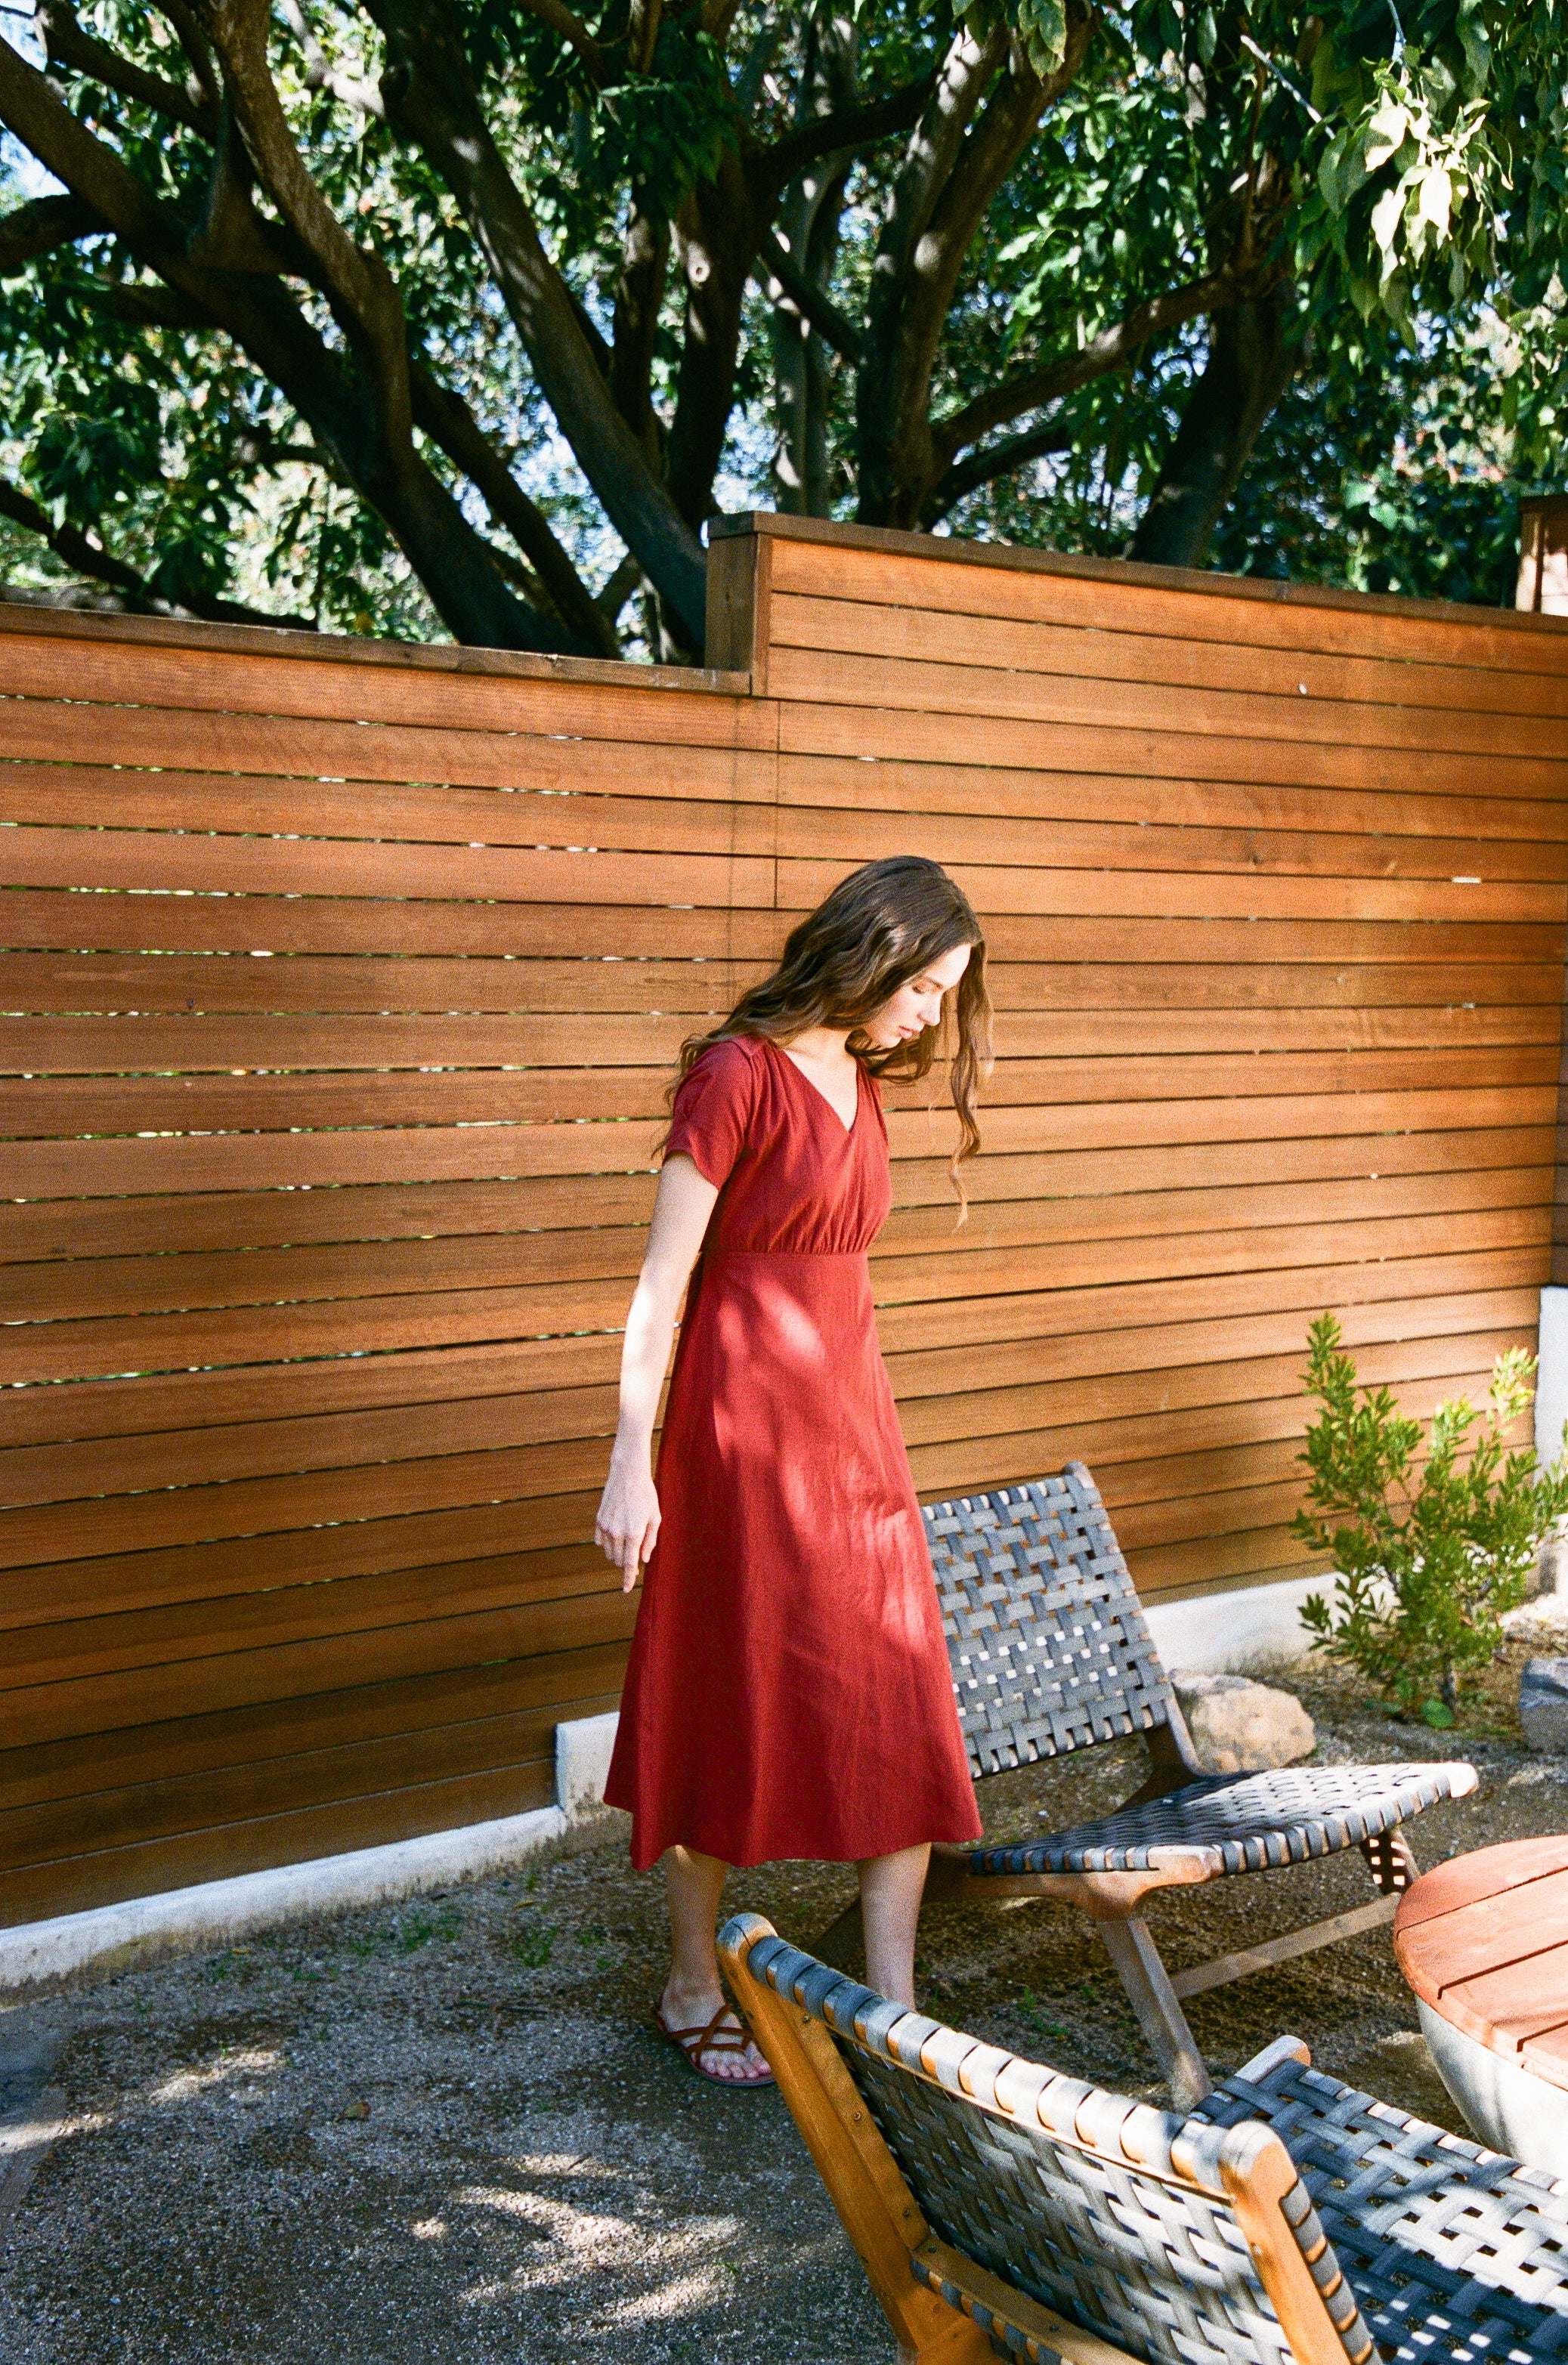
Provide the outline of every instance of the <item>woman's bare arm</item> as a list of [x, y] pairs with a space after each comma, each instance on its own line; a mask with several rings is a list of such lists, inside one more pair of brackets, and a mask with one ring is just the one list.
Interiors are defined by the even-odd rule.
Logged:
[[660, 1175], [646, 1252], [627, 1320], [622, 1362], [619, 1419], [609, 1474], [596, 1519], [595, 1541], [622, 1575], [623, 1591], [630, 1593], [656, 1541], [661, 1515], [652, 1473], [652, 1440], [657, 1407], [681, 1298], [701, 1245], [718, 1194], [686, 1154], [678, 1154], [666, 1160]]

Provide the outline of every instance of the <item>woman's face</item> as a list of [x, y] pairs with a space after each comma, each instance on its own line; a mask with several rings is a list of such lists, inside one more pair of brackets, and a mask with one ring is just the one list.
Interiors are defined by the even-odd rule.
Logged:
[[970, 947], [959, 944], [934, 959], [923, 971], [903, 985], [867, 1021], [861, 1032], [876, 1049], [890, 1049], [939, 1023], [944, 996], [957, 985], [969, 963]]

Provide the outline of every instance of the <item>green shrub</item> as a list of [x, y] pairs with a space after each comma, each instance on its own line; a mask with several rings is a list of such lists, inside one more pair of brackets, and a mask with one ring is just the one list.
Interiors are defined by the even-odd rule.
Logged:
[[1294, 1520], [1294, 1532], [1316, 1551], [1332, 1553], [1338, 1574], [1332, 1605], [1314, 1594], [1302, 1616], [1316, 1649], [1357, 1668], [1397, 1711], [1449, 1726], [1502, 1643], [1502, 1616], [1527, 1597], [1541, 1542], [1568, 1508], [1568, 1455], [1541, 1470], [1531, 1448], [1506, 1449], [1504, 1433], [1533, 1400], [1534, 1359], [1520, 1348], [1498, 1357], [1485, 1412], [1461, 1398], [1435, 1408], [1426, 1460], [1417, 1467], [1423, 1427], [1402, 1415], [1389, 1388], [1360, 1388], [1336, 1318], [1326, 1312], [1310, 1327], [1306, 1387], [1323, 1409], [1307, 1429], [1303, 1460], [1311, 1471], [1307, 1505]]

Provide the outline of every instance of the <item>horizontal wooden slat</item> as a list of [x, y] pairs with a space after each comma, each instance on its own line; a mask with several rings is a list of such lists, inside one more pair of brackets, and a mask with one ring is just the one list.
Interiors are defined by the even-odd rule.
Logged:
[[[1446, 922], [1205, 919], [1182, 915], [1179, 937], [1172, 918], [987, 913], [987, 940], [991, 958], [1006, 963], [1170, 964], [1176, 958], [1190, 965], [1406, 964], [1510, 968], [1550, 965], [1562, 959], [1562, 926]], [[141, 947], [160, 953], [186, 950], [350, 953], [381, 949], [390, 917], [375, 899], [288, 896], [231, 898], [14, 891], [0, 896], [0, 935], [15, 948]], [[776, 957], [792, 916], [762, 909], [697, 910], [420, 902], [409, 898], [393, 914], [398, 941], [409, 954], [548, 957], [683, 953], [716, 960]]]
[[139, 1722], [95, 1735], [90, 1752], [71, 1735], [0, 1752], [0, 1814], [52, 1799], [92, 1797], [148, 1779], [168, 1779], [250, 1762], [283, 1760], [318, 1749], [421, 1732], [591, 1696], [618, 1682], [625, 1654], [622, 1643], [524, 1659], [506, 1659], [330, 1692], [316, 1692], [184, 1716], [153, 1725]]
[[[392, 914], [377, 900], [312, 895], [236, 898], [12, 887], [0, 892], [0, 938], [14, 948], [133, 950], [151, 953], [384, 955], [393, 920], [399, 955], [487, 958], [688, 958], [717, 962], [777, 958], [785, 925], [772, 910], [565, 905], [402, 901]], [[1528, 948], [1501, 957], [1526, 961], [1544, 957]]]
[[488, 1662], [533, 1658], [559, 1652], [599, 1647], [628, 1636], [636, 1607], [616, 1587], [548, 1602], [401, 1624], [344, 1636], [314, 1634], [306, 1642], [11, 1689], [6, 1695], [6, 1735], [11, 1748], [222, 1711], [476, 1667]]
[[[1350, 703], [1372, 702], [1406, 708], [1568, 719], [1568, 680], [1563, 675], [1465, 667], [1402, 656], [1377, 656], [1187, 636], [1166, 602], [1164, 629], [1013, 620], [778, 589], [769, 604], [769, 647], [913, 662], [930, 670], [960, 667], [1114, 684], [1157, 685]], [[1197, 603], [1180, 603], [1190, 619]], [[783, 689], [775, 668], [770, 687]]]
[[[412, 782], [103, 768], [99, 766], [13, 762], [0, 770], [6, 820], [55, 825], [272, 835], [309, 840], [425, 842], [440, 847], [638, 846], [663, 851], [766, 854], [773, 848], [772, 770], [717, 751], [705, 761], [686, 749], [668, 771], [622, 748], [587, 750], [582, 741], [534, 743], [527, 787], [494, 789]], [[554, 768], [547, 783], [533, 769], [541, 755]], [[605, 821], [622, 834], [602, 836]]]
[[52, 829], [23, 824], [5, 834], [4, 853], [9, 880], [17, 887], [263, 895], [449, 898], [507, 903], [675, 904], [767, 907], [774, 900], [773, 864], [770, 857], [643, 853], [543, 846], [448, 846], [184, 834], [123, 829]]
[[341, 1813], [356, 1801], [408, 1792], [425, 1782], [461, 1788], [459, 1797], [501, 1798], [500, 1812], [522, 1810], [551, 1799], [554, 1710], [486, 1720], [432, 1732], [166, 1780], [9, 1812], [0, 1829], [0, 1883], [7, 1873], [78, 1855], [91, 1859], [107, 1849], [145, 1847], [151, 1843], [336, 1804]]
[[[60, 1858], [0, 1876], [0, 1927], [56, 1914], [305, 1860], [347, 1848], [379, 1845], [470, 1822], [519, 1812], [552, 1802], [554, 1760], [545, 1757], [495, 1773], [441, 1780], [239, 1823], [209, 1825], [193, 1833]], [[600, 1699], [581, 1704], [585, 1715], [604, 1705]]]
[[[1487, 880], [1562, 879], [1568, 860], [1553, 808], [1525, 808], [1534, 835], [1499, 835], [1485, 803], [1461, 816], [1434, 813], [1432, 799], [1411, 795], [1372, 830], [1345, 790], [1321, 790], [1309, 799], [1256, 798], [1243, 823], [1226, 822], [1232, 794], [1222, 786], [1169, 783], [1166, 819], [1091, 820], [1079, 805], [1042, 815], [1038, 786], [1026, 818], [989, 811], [950, 817], [913, 801], [891, 811], [869, 810], [847, 782], [841, 800], [735, 802], [726, 778], [724, 801], [552, 790], [549, 794], [385, 788], [363, 782], [236, 781], [215, 814], [214, 783], [206, 776], [11, 765], [1, 778], [11, 823], [150, 833], [250, 834], [321, 875], [327, 893], [342, 874], [350, 844], [425, 844], [438, 857], [430, 874], [435, 882], [484, 867], [456, 865], [454, 854], [510, 848], [830, 859], [850, 864], [913, 849], [945, 863], [1370, 878], [1444, 878], [1479, 867]], [[929, 783], [916, 776], [915, 799]]]
[[476, 669], [462, 678], [460, 698], [450, 679], [414, 665], [353, 666], [315, 657], [307, 640], [277, 656], [251, 655], [218, 645], [177, 648], [141, 644], [129, 651], [113, 642], [14, 631], [6, 633], [0, 659], [11, 696], [109, 701], [120, 714], [140, 708], [218, 712], [230, 724], [247, 715], [267, 719], [298, 716], [316, 725], [334, 718], [449, 728], [457, 716], [464, 732], [542, 733], [555, 738], [605, 738], [650, 744], [656, 748], [754, 744], [766, 720], [750, 701], [716, 690], [711, 680], [691, 676], [689, 689], [666, 670], [657, 680], [638, 669], [591, 683], [554, 671], [549, 678], [497, 678]]
[[327, 1530], [305, 1529], [135, 1552], [108, 1552], [79, 1564], [50, 1563], [10, 1573], [0, 1598], [0, 1613], [7, 1623], [38, 1624], [166, 1603], [223, 1597], [284, 1586], [329, 1581], [409, 1566], [439, 1567], [454, 1561], [541, 1552], [580, 1544], [591, 1530], [598, 1487], [554, 1496], [409, 1511]]
[[1156, 719], [1148, 724], [1103, 721], [1104, 701], [1083, 701], [1084, 719], [1047, 720], [1034, 705], [1024, 717], [948, 714], [860, 702], [790, 699], [780, 702], [780, 754], [1061, 770], [1330, 788], [1462, 796], [1468, 782], [1477, 795], [1561, 799], [1566, 761], [1559, 755], [1493, 755], [1475, 749], [1392, 748], [1353, 737], [1274, 741], [1248, 727], [1222, 734], [1170, 729], [1161, 696]]
[[[597, 1488], [573, 1495], [409, 1513], [326, 1530], [300, 1530], [12, 1570], [0, 1594], [0, 1623], [28, 1624], [169, 1602], [518, 1552], [543, 1552], [579, 1543], [590, 1530]], [[971, 1390], [1111, 1379], [1117, 1373], [1205, 1368], [1218, 1400], [1233, 1383], [1227, 1375], [1259, 1359], [1300, 1372], [1305, 1325], [1302, 1311], [1289, 1309], [1245, 1317], [1231, 1313], [1111, 1330], [964, 1344], [961, 1375]], [[1540, 1295], [1529, 1286], [1340, 1306], [1347, 1345], [1365, 1356], [1369, 1376], [1460, 1370], [1533, 1333]], [[905, 1399], [946, 1394], [954, 1379], [954, 1347], [944, 1341], [890, 1357], [895, 1385]]]
[[[764, 964], [646, 959], [591, 959], [285, 955], [277, 956], [86, 953], [0, 953], [0, 1012], [276, 1012], [334, 1013], [554, 1013], [564, 1025], [592, 1029], [605, 1012], [611, 1028], [622, 1013], [683, 1013], [693, 1022], [709, 1014], [726, 1014], [742, 990], [766, 974]], [[1520, 972], [1520, 1002], [1532, 1000], [1529, 972]]]
[[[608, 1435], [615, 1427], [615, 1391], [603, 1384], [594, 1389], [551, 1388], [489, 1398], [428, 1401], [390, 1410], [308, 1416], [230, 1428], [138, 1435], [115, 1450], [105, 1439], [0, 1451], [0, 1498], [7, 1507], [223, 1481], [240, 1476], [387, 1463], [426, 1455]], [[1074, 1287], [1126, 1286], [1151, 1279], [1278, 1270], [1279, 1248], [1273, 1232], [1260, 1231], [1081, 1245], [1070, 1262]], [[884, 1304], [971, 1299], [1002, 1286], [1025, 1290], [1049, 1281], [1061, 1251], [1009, 1243], [992, 1250], [909, 1259], [895, 1268], [879, 1267], [879, 1295]], [[1454, 1239], [1451, 1215], [1303, 1228], [1292, 1241], [1294, 1272], [1356, 1257], [1369, 1261], [1445, 1250]], [[1472, 1215], [1464, 1228], [1468, 1252], [1550, 1244], [1551, 1209], [1538, 1206]]]
[[[0, 1013], [545, 1013], [577, 1029], [614, 1032], [620, 1013], [683, 1014], [695, 1033], [703, 1018], [726, 1016], [742, 992], [767, 974], [762, 962], [456, 958], [288, 955], [275, 956], [0, 952]], [[1278, 1013], [1281, 1025], [1334, 1024], [1306, 1014], [1337, 1011], [1358, 1037], [1381, 1026], [1435, 1027], [1460, 1024], [1473, 1009], [1561, 1011], [1557, 973], [1547, 964], [1378, 965], [1147, 963], [1025, 963], [990, 959], [986, 975], [993, 1004], [1009, 1014], [1008, 1040], [1025, 1046], [1019, 1028], [1047, 1014], [1059, 1026], [1150, 1027], [1156, 1012], [1186, 1028], [1206, 1014], [1219, 1026], [1246, 1014]]]
[[1165, 569], [1157, 582], [1135, 569], [1011, 552], [1001, 565], [995, 554], [959, 549], [956, 565], [946, 548], [904, 544], [895, 552], [863, 546], [831, 530], [816, 543], [795, 540], [776, 525], [771, 532], [772, 589], [994, 618], [1058, 621], [1109, 632], [1159, 633], [1188, 640], [1384, 657], [1500, 673], [1560, 676], [1566, 659], [1559, 634], [1522, 630], [1513, 611], [1453, 611], [1444, 603], [1392, 601], [1352, 600], [1319, 587], [1228, 581], [1217, 575], [1175, 582]]
[[399, 1567], [364, 1575], [162, 1604], [99, 1616], [6, 1629], [0, 1639], [0, 1668], [7, 1684], [20, 1687], [274, 1646], [429, 1620], [433, 1602], [449, 1617], [510, 1611], [524, 1606], [619, 1590], [619, 1576], [590, 1544], [417, 1567]]
[[[1103, 750], [1122, 758], [1115, 769], [1072, 762], [1077, 735], [1058, 734], [1030, 745], [1031, 761], [978, 763], [959, 751], [924, 760], [892, 745], [874, 752], [846, 745], [829, 749], [785, 747], [777, 760], [778, 804], [868, 813], [1055, 821], [1092, 827], [1277, 833], [1468, 838], [1488, 846], [1514, 840], [1542, 848], [1568, 836], [1568, 815], [1558, 799], [1509, 792], [1505, 777], [1471, 790], [1440, 786], [1402, 764], [1397, 786], [1388, 784], [1386, 765], [1352, 783], [1319, 779], [1304, 786], [1229, 763], [1217, 779], [1213, 751], [1198, 741], [1186, 748], [1192, 764], [1162, 769], [1136, 764], [1137, 736], [1110, 741]], [[1260, 767], [1278, 769], [1264, 754]]]
[[1539, 763], [1561, 761], [1560, 733], [1553, 717], [1401, 705], [1307, 694], [1119, 678], [1112, 691], [1101, 680], [966, 664], [941, 664], [782, 646], [770, 653], [769, 687], [781, 702], [834, 702], [859, 711], [868, 705], [934, 716], [1092, 726], [1112, 701], [1121, 727], [1269, 742], [1288, 756], [1297, 745], [1346, 746], [1495, 757], [1499, 754]]
[[[634, 1225], [513, 1233], [486, 1227], [485, 1214], [505, 1219], [505, 1207], [421, 1207], [375, 1208], [376, 1193], [360, 1194], [373, 1204], [360, 1217], [322, 1205], [319, 1245], [282, 1210], [250, 1196], [206, 1203], [241, 1239], [263, 1235], [264, 1216], [305, 1239], [286, 1247], [201, 1251], [116, 1258], [73, 1255], [58, 1263], [38, 1258], [7, 1277], [9, 1318], [30, 1321], [310, 1298], [392, 1295], [431, 1287], [632, 1277], [641, 1263], [645, 1234]], [[1383, 1233], [1371, 1226], [1446, 1224], [1465, 1210], [1531, 1220], [1551, 1211], [1551, 1169], [1484, 1169], [1457, 1173], [1267, 1185], [1070, 1199], [979, 1202], [958, 1234], [950, 1206], [916, 1206], [895, 1213], [878, 1240], [876, 1267], [885, 1290], [900, 1284], [890, 1260], [1091, 1244], [1072, 1262], [1077, 1275], [1114, 1243], [1144, 1243], [1141, 1253], [1195, 1259], [1278, 1261], [1278, 1224], [1291, 1222], [1293, 1261], [1311, 1262], [1320, 1240], [1338, 1233], [1363, 1254], [1382, 1253]], [[64, 1203], [15, 1210], [14, 1216], [52, 1215], [51, 1233], [159, 1250], [151, 1208], [142, 1216], [148, 1235], [138, 1244], [137, 1207], [118, 1227], [104, 1222], [99, 1203]], [[642, 1183], [637, 1213], [645, 1215], [652, 1188]], [[1342, 1228], [1361, 1218], [1352, 1239]]]

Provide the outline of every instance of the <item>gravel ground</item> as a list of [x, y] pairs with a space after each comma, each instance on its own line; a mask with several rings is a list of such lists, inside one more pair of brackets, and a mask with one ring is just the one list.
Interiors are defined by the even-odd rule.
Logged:
[[[391, 1909], [296, 1926], [225, 1954], [124, 1976], [0, 2013], [0, 2113], [25, 2102], [28, 2076], [63, 2090], [64, 2131], [0, 2236], [0, 2354], [9, 2365], [654, 2365], [688, 2357], [729, 2365], [890, 2365], [890, 2337], [777, 2093], [729, 2095], [698, 2082], [652, 2033], [646, 2012], [661, 1974], [662, 1888], [609, 1846]], [[933, 1910], [923, 1926], [924, 2000], [934, 2012], [992, 2041], [1159, 2101], [1137, 2028], [1086, 1922], [1054, 1906], [1017, 1911]], [[1213, 2066], [1228, 2069], [1284, 2029], [1307, 2036], [1322, 2067], [1446, 2126], [1461, 2125], [1429, 2065], [1385, 1932], [1194, 2001], [1189, 2016]], [[1314, 1670], [1290, 1677], [1319, 1722], [1319, 1760], [1468, 1755], [1483, 1770], [1478, 1797], [1432, 1810], [1412, 1834], [1422, 1861], [1568, 1824], [1568, 1765], [1525, 1751], [1509, 1704], [1529, 1648], [1562, 1648], [1562, 1631], [1513, 1643], [1478, 1717], [1454, 1735], [1389, 1723], [1350, 1682]], [[1156, 1900], [1150, 1922], [1173, 1968], [1367, 1898], [1365, 1873], [1357, 1856]], [[987, 1784], [987, 1829], [1010, 1837], [1110, 1807], [1134, 1785], [1140, 1752], [1132, 1743]], [[844, 1870], [779, 1864], [736, 1876], [731, 1897], [807, 1945], [850, 1894]]]

